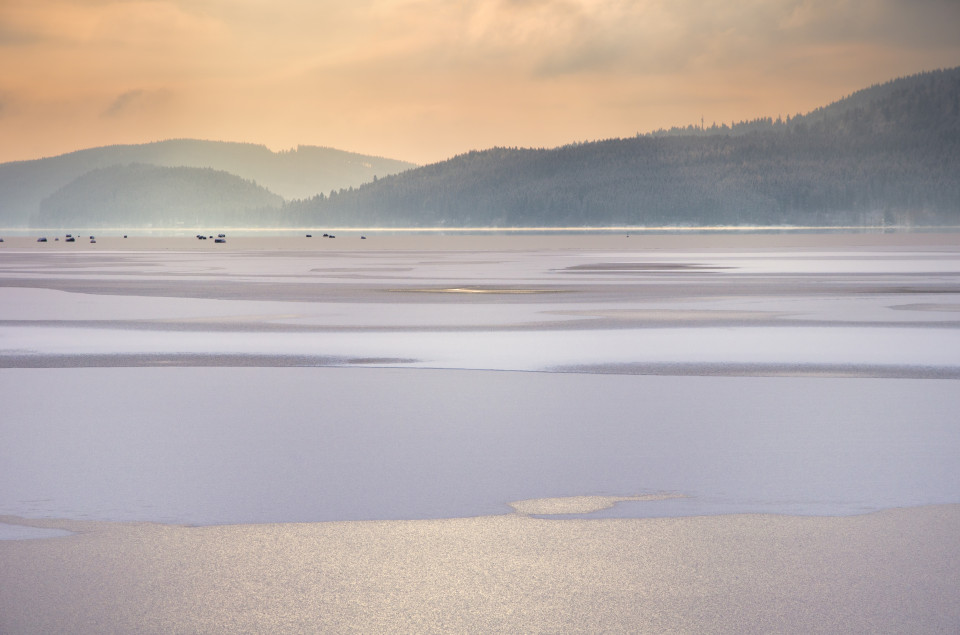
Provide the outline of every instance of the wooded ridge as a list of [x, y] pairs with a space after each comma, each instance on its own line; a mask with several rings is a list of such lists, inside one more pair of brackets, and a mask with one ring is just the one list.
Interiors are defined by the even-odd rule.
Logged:
[[[134, 164], [173, 168], [207, 168], [232, 174], [242, 180], [253, 182], [286, 199], [306, 198], [333, 189], [356, 187], [375, 178], [415, 167], [412, 163], [319, 147], [302, 146], [286, 151], [274, 152], [261, 145], [185, 139], [177, 139], [146, 144], [109, 146], [82, 150], [50, 158], [0, 164], [0, 227], [41, 226], [59, 226], [60, 221], [70, 216], [69, 228], [84, 225], [103, 226], [100, 215], [104, 209], [111, 208], [115, 195], [131, 201], [135, 189], [141, 197], [153, 192], [162, 197], [154, 201], [140, 201], [131, 211], [131, 218], [123, 224], [134, 226], [152, 223], [142, 210], [149, 208], [168, 215], [161, 210], [164, 187], [146, 188], [144, 170], [116, 171], [114, 182], [98, 181], [107, 187], [98, 198], [91, 181], [73, 184], [95, 170], [123, 167]], [[230, 213], [251, 209], [251, 203], [230, 207], [235, 195], [225, 190], [204, 194], [203, 200], [224, 199], [225, 203], [216, 210], [208, 203], [195, 210], [186, 210], [187, 220], [212, 213], [219, 217], [228, 217]], [[84, 198], [71, 204], [59, 190], [84, 191]], [[229, 187], [227, 181], [207, 178], [208, 187]], [[160, 170], [149, 173], [169, 184], [170, 174]], [[256, 224], [277, 222], [267, 211]], [[57, 201], [55, 214], [49, 201], [41, 213], [41, 202], [48, 198]], [[127, 175], [134, 179], [128, 185], [123, 181]], [[200, 183], [195, 177], [192, 185]]]
[[687, 128], [549, 149], [496, 148], [462, 155], [359, 187], [288, 204], [282, 214], [293, 224], [324, 226], [504, 226], [834, 225], [960, 225], [960, 68], [919, 74], [869, 88], [806, 115], [703, 128]]
[[470, 152], [420, 168], [408, 163], [309, 146], [275, 154], [263, 146], [189, 140], [91, 149], [42, 160], [0, 164], [0, 226], [79, 227], [87, 226], [350, 227], [516, 227], [812, 225], [819, 226], [960, 226], [960, 67], [923, 73], [873, 86], [804, 115], [688, 127], [548, 149], [496, 148]]

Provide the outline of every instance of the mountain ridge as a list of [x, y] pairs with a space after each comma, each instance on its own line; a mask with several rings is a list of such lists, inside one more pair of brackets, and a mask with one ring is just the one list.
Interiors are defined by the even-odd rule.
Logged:
[[209, 168], [228, 172], [246, 180], [254, 181], [288, 200], [312, 196], [318, 193], [346, 187], [355, 187], [374, 178], [416, 167], [411, 163], [323, 147], [302, 145], [290, 150], [275, 152], [260, 144], [189, 139], [170, 139], [142, 144], [122, 144], [82, 149], [52, 157], [10, 162], [0, 164], [0, 226], [24, 226], [41, 218], [39, 206], [42, 200], [92, 170], [120, 165], [143, 164], [171, 167]]
[[743, 122], [742, 134], [724, 133], [722, 128], [698, 129], [690, 134], [651, 134], [568, 145], [553, 149], [494, 148], [470, 152], [350, 190], [285, 205], [284, 215], [299, 224], [322, 226], [533, 226], [808, 225], [884, 225], [960, 224], [960, 67], [914, 75], [856, 92], [846, 98], [797, 117]]
[[[149, 160], [128, 162], [187, 168], [182, 163], [219, 163], [219, 168], [255, 185], [288, 193], [282, 204], [246, 205], [222, 191], [225, 207], [204, 213], [220, 226], [325, 227], [528, 227], [762, 225], [960, 225], [960, 71], [960, 67], [920, 73], [871, 86], [805, 114], [775, 120], [769, 117], [736, 123], [655, 131], [630, 137], [569, 144], [552, 149], [499, 147], [462, 153], [447, 160], [423, 166], [308, 145], [277, 153], [257, 144], [180, 140], [82, 150], [50, 159], [0, 164], [0, 223], [9, 218], [8, 202], [26, 190], [34, 197], [32, 219], [41, 226], [94, 224], [119, 190], [105, 183], [99, 196], [89, 182], [74, 188], [86, 202], [81, 208], [68, 196], [60, 196], [56, 213], [40, 203], [106, 162], [146, 156]], [[291, 196], [293, 186], [322, 171], [356, 178], [328, 188], [310, 185], [310, 196]], [[183, 173], [184, 188], [203, 182], [226, 190], [248, 187], [226, 179]], [[130, 224], [150, 224], [142, 209], [126, 218]], [[145, 188], [155, 196], [173, 198], [168, 190]], [[170, 180], [170, 174], [154, 170], [153, 177]], [[30, 172], [37, 165], [45, 167], [45, 175]], [[8, 188], [19, 169], [22, 179]], [[252, 170], [266, 161], [270, 169]]]
[[[255, 183], [225, 171], [210, 168], [172, 167], [135, 163], [98, 168], [87, 172], [41, 201], [36, 226], [72, 227], [80, 217], [84, 219], [83, 226], [90, 228], [128, 226], [192, 227], [233, 222], [250, 222], [280, 210], [284, 201], [280, 196]], [[83, 210], [96, 210], [95, 218]]]

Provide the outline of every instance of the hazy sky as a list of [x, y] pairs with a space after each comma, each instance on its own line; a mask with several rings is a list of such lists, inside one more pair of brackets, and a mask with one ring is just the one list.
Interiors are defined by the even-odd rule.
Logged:
[[92, 146], [186, 137], [262, 143], [276, 150], [303, 144], [322, 145], [426, 163], [491, 145], [552, 146], [698, 122], [720, 122], [809, 111], [871, 84], [920, 71], [960, 65], [960, 0], [9, 0], [0, 0], [0, 161], [36, 158]]

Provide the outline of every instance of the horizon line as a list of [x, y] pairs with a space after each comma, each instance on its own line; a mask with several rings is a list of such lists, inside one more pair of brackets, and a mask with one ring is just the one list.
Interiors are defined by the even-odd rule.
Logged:
[[[443, 227], [439, 226], [423, 227], [406, 226], [390, 227], [322, 227], [314, 226], [292, 227], [255, 227], [233, 226], [173, 227], [86, 227], [90, 231], [113, 232], [144, 232], [148, 233], [167, 232], [189, 232], [210, 233], [212, 227], [218, 227], [217, 231], [231, 231], [276, 233], [329, 231], [350, 232], [443, 233], [590, 233], [631, 231], [636, 233], [653, 232], [744, 232], [781, 231], [785, 232], [865, 230], [878, 231], [955, 230], [960, 230], [960, 225], [741, 225], [671, 226], [622, 226], [500, 226], [496, 227], [478, 226]], [[35, 232], [41, 233], [67, 230], [67, 227], [1, 227], [0, 232], [20, 233]]]

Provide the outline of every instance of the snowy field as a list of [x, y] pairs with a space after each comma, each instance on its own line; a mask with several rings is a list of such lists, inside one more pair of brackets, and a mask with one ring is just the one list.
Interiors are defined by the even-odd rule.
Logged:
[[950, 241], [877, 240], [867, 246], [832, 235], [769, 248], [731, 238], [686, 249], [675, 241], [604, 236], [578, 248], [561, 239], [410, 237], [306, 247], [281, 241], [274, 250], [180, 250], [171, 238], [160, 247], [122, 250], [117, 242], [102, 250], [4, 246], [0, 257], [0, 516], [155, 522], [198, 525], [303, 521], [448, 518], [510, 513], [510, 502], [545, 498], [664, 495], [660, 500], [633, 500], [576, 517], [647, 517], [759, 512], [812, 515], [848, 515], [894, 507], [960, 502], [960, 249]]

